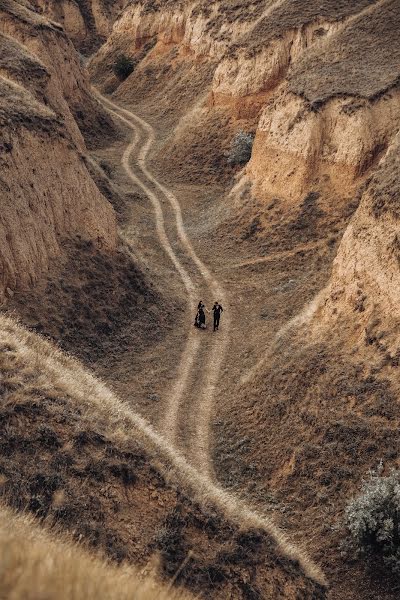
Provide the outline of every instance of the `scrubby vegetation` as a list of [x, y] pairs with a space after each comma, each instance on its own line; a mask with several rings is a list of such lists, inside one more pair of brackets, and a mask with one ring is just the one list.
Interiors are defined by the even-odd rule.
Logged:
[[114, 74], [121, 80], [125, 80], [134, 70], [134, 61], [130, 58], [125, 55], [119, 55], [116, 60], [113, 67]]
[[255, 134], [239, 131], [235, 136], [232, 142], [228, 158], [228, 163], [232, 165], [243, 165], [250, 161]]
[[0, 506], [0, 581], [1, 597], [16, 600], [35, 600], [39, 597], [45, 599], [70, 600], [74, 598], [118, 600], [130, 599], [145, 600], [156, 598], [163, 600], [178, 598], [173, 592], [167, 592], [151, 580], [141, 581], [133, 568], [113, 566], [91, 555], [65, 539], [56, 541], [44, 529], [37, 526], [32, 518], [25, 516], [18, 516], [9, 510]]
[[353, 546], [357, 554], [362, 555], [382, 561], [384, 565], [393, 571], [396, 575], [400, 575], [400, 470], [394, 470], [387, 476], [382, 475], [383, 467], [382, 462], [375, 471], [369, 471], [369, 477], [363, 483], [361, 493], [348, 504], [345, 515], [346, 526], [351, 536]]

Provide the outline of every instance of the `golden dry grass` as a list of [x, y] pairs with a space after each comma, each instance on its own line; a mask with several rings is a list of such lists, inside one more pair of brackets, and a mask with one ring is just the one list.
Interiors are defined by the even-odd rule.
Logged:
[[0, 597], [10, 600], [71, 600], [75, 599], [96, 600], [122, 600], [126, 599], [145, 600], [177, 600], [182, 597], [162, 587], [149, 576], [141, 578], [133, 568], [125, 566], [115, 567], [91, 555], [65, 539], [56, 540], [43, 528], [39, 528], [31, 517], [24, 515], [17, 516], [9, 510], [0, 506]]
[[135, 413], [98, 379], [82, 366], [79, 362], [39, 336], [27, 330], [10, 317], [0, 316], [0, 350], [5, 349], [13, 351], [16, 364], [21, 379], [18, 383], [24, 388], [35, 373], [35, 384], [50, 395], [59, 394], [66, 395], [80, 411], [82, 427], [86, 422], [89, 429], [95, 427], [98, 432], [104, 434], [111, 440], [122, 446], [133, 438], [140, 442], [148, 454], [168, 479], [173, 480], [182, 489], [186, 489], [188, 493], [203, 505], [211, 505], [233, 522], [244, 527], [253, 527], [263, 530], [275, 541], [281, 554], [290, 560], [297, 562], [307, 577], [322, 585], [326, 584], [325, 578], [319, 567], [314, 563], [301, 548], [292, 544], [287, 537], [273, 522], [270, 517], [256, 513], [240, 500], [212, 482], [194, 468], [160, 435], [141, 417]]

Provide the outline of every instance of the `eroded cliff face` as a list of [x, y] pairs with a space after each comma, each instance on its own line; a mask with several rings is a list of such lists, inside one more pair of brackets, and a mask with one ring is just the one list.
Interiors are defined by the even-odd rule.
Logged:
[[[12, 38], [15, 42], [19, 42], [27, 52], [32, 54], [46, 69], [48, 75], [44, 86], [40, 86], [35, 91], [38, 98], [46, 103], [58, 114], [62, 116], [68, 131], [75, 143], [82, 151], [85, 147], [83, 135], [89, 145], [95, 145], [114, 133], [114, 128], [111, 121], [91, 95], [87, 75], [70, 41], [60, 26], [47, 20], [46, 18], [11, 0], [1, 0], [0, 5], [0, 33]], [[8, 56], [10, 52], [4, 42], [4, 54], [1, 60], [3, 69], [8, 73], [13, 73], [13, 77], [29, 86], [30, 75], [29, 68], [24, 69], [20, 62], [19, 73], [15, 73], [12, 57]]]
[[399, 201], [400, 197], [399, 164], [400, 137], [398, 133], [382, 160], [379, 167], [369, 181], [361, 200], [359, 208], [345, 231], [337, 256], [334, 262], [332, 276], [328, 286], [321, 294], [313, 321], [314, 325], [313, 330], [347, 324], [348, 345], [362, 352], [366, 345], [370, 347], [370, 355], [377, 367], [382, 367], [394, 375], [393, 369], [400, 357], [400, 321], [399, 300], [400, 279], [399, 260]]
[[[397, 45], [395, 41], [398, 13], [396, 0], [387, 1], [378, 6], [373, 0], [360, 0], [347, 5], [326, 0], [322, 3], [310, 2], [306, 7], [297, 3], [247, 0], [236, 5], [226, 2], [205, 3], [198, 2], [132, 2], [122, 13], [107, 42], [93, 58], [90, 67], [95, 81], [124, 101], [145, 102], [164, 118], [171, 119], [171, 105], [175, 104], [175, 130], [168, 142], [181, 169], [189, 178], [194, 162], [185, 169], [185, 158], [196, 153], [196, 162], [212, 180], [218, 170], [222, 178], [225, 170], [219, 155], [226, 153], [235, 131], [242, 129], [257, 132], [252, 160], [242, 183], [254, 185], [254, 197], [268, 203], [275, 197], [282, 196], [298, 208], [300, 199], [317, 185], [334, 190], [341, 188], [352, 193], [366, 171], [375, 164], [390, 141], [399, 110], [397, 93], [391, 91], [398, 75], [397, 53], [387, 50]], [[122, 83], [112, 74], [112, 66], [119, 54], [132, 56], [136, 71]], [[214, 142], [208, 144], [201, 134], [205, 128], [210, 130]], [[375, 54], [368, 51], [371, 46], [377, 48]], [[199, 143], [203, 148], [203, 158], [198, 150]], [[349, 72], [355, 74], [350, 82]], [[330, 179], [331, 185], [324, 185]]]
[[127, 2], [127, 0], [32, 0], [33, 6], [41, 13], [59, 23], [64, 27], [65, 31], [78, 49], [86, 53], [90, 53], [94, 47], [98, 47], [101, 43], [105, 41], [111, 30], [113, 22], [118, 14]]
[[82, 117], [98, 121], [103, 119], [103, 114], [89, 94], [88, 82], [80, 68], [76, 53], [67, 38], [57, 27], [18, 3], [5, 1], [0, 3], [1, 14], [0, 43], [2, 51], [0, 59], [1, 90], [0, 97], [0, 114], [2, 137], [0, 148], [1, 171], [0, 256], [1, 271], [0, 286], [0, 298], [32, 285], [46, 270], [54, 257], [62, 255], [63, 240], [78, 237], [92, 241], [99, 248], [109, 251], [116, 249], [117, 240], [115, 215], [111, 206], [100, 193], [89, 173], [84, 160], [85, 143], [73, 114], [82, 110]]

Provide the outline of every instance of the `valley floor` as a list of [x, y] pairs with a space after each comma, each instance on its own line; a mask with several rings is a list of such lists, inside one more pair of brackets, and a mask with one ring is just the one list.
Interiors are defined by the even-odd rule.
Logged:
[[[96, 153], [96, 158], [113, 165], [113, 177], [128, 195], [133, 191], [135, 200], [130, 203], [127, 218], [122, 225], [123, 236], [151, 268], [165, 294], [171, 296], [171, 309], [165, 317], [170, 326], [160, 342], [140, 352], [135, 348], [98, 363], [95, 368], [133, 408], [144, 416], [205, 475], [220, 481], [237, 495], [246, 499], [262, 513], [270, 515], [285, 528], [285, 520], [281, 518], [286, 508], [265, 485], [251, 483], [251, 465], [245, 466], [239, 478], [236, 469], [242, 469], [239, 446], [235, 455], [228, 458], [233, 469], [225, 472], [224, 437], [221, 427], [225, 414], [237, 406], [232, 400], [241, 379], [251, 376], [252, 369], [266, 355], [278, 332], [324, 284], [335, 249], [331, 243], [304, 244], [291, 250], [274, 252], [260, 258], [256, 243], [241, 244], [227, 226], [232, 216], [226, 210], [226, 189], [216, 181], [212, 186], [174, 184], [173, 191], [160, 183], [171, 178], [171, 171], [167, 176], [159, 162], [152, 160], [168, 132], [159, 128], [159, 123], [149, 124], [144, 119], [152, 119], [137, 107], [122, 107], [104, 97], [98, 97], [120, 125], [126, 136], [126, 141]], [[224, 307], [220, 331], [213, 333], [211, 314], [207, 316], [207, 329], [203, 332], [193, 327], [196, 305], [201, 298], [210, 310], [215, 300]], [[325, 268], [314, 268], [322, 263]]]
[[[122, 225], [123, 236], [150, 267], [165, 294], [171, 298], [171, 304], [165, 316], [169, 327], [158, 343], [145, 345], [141, 353], [136, 347], [100, 362], [95, 367], [118, 393], [151, 422], [199, 471], [222, 484], [262, 513], [272, 516], [282, 529], [329, 573], [332, 600], [359, 598], [360, 584], [358, 577], [353, 578], [349, 564], [340, 560], [340, 549], [336, 547], [334, 565], [328, 554], [338, 539], [322, 538], [313, 532], [314, 523], [296, 505], [254, 475], [256, 470], [246, 454], [248, 441], [244, 435], [232, 440], [224, 424], [230, 415], [240, 424], [240, 382], [248, 382], [260, 361], [268, 360], [268, 354], [294, 317], [302, 312], [327, 282], [341, 235], [340, 227], [335, 235], [305, 242], [294, 239], [291, 247], [283, 249], [271, 239], [267, 251], [260, 250], [257, 240], [230, 208], [226, 188], [217, 181], [205, 186], [173, 182], [173, 159], [170, 171], [167, 160], [160, 163], [157, 157], [170, 132], [141, 106], [120, 106], [103, 97], [101, 101], [120, 125], [127, 139], [97, 153], [96, 158], [113, 165], [113, 177], [128, 195], [134, 190], [134, 199], [128, 206], [127, 217]], [[224, 307], [220, 331], [213, 333], [210, 314], [207, 329], [201, 332], [193, 327], [196, 305], [201, 298], [209, 309], [217, 299]], [[369, 584], [367, 579], [361, 596], [367, 598]], [[390, 598], [392, 594], [383, 592], [381, 598]], [[265, 423], [265, 437], [270, 424]]]

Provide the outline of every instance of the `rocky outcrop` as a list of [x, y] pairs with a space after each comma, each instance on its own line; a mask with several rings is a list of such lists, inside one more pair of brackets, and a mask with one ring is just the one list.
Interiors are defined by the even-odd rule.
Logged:
[[399, 166], [400, 134], [398, 134], [390, 146], [378, 169], [369, 182], [364, 193], [359, 207], [345, 232], [334, 263], [332, 276], [328, 286], [321, 296], [314, 318], [315, 323], [319, 324], [318, 331], [323, 327], [330, 328], [336, 325], [340, 327], [343, 322], [348, 322], [349, 326], [348, 344], [362, 350], [366, 343], [375, 350], [374, 363], [382, 366], [382, 360], [389, 369], [400, 359], [400, 311], [399, 307], [400, 265], [399, 212], [400, 189]]
[[1, 14], [0, 55], [0, 124], [2, 133], [0, 148], [1, 174], [0, 180], [1, 198], [0, 231], [0, 299], [33, 284], [48, 267], [53, 257], [63, 254], [62, 244], [64, 239], [79, 236], [93, 241], [97, 247], [112, 251], [117, 245], [114, 210], [101, 194], [92, 179], [84, 161], [85, 142], [73, 114], [82, 109], [82, 118], [102, 119], [102, 113], [90, 95], [87, 81], [80, 67], [75, 51], [63, 32], [56, 26], [18, 3], [4, 0], [0, 3]]

